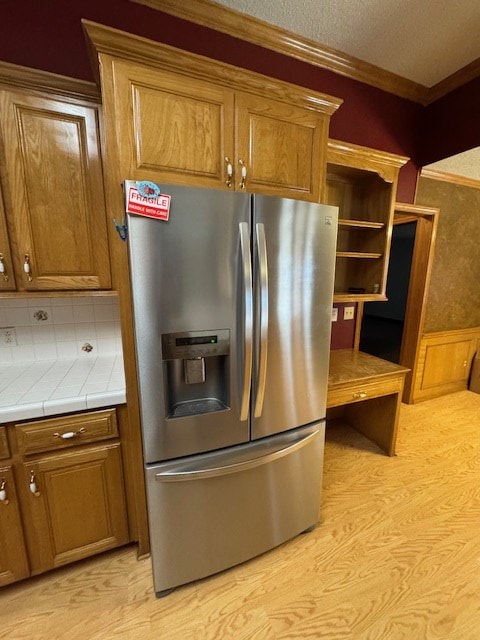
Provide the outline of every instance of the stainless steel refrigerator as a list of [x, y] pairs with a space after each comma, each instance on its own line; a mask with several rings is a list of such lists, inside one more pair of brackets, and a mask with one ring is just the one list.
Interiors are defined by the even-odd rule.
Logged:
[[132, 284], [136, 348], [154, 586], [158, 596], [177, 586], [212, 574], [263, 553], [318, 523], [321, 493], [337, 217], [337, 208], [263, 195], [161, 185], [162, 194], [171, 195], [170, 218], [166, 221], [128, 214], [128, 242]]

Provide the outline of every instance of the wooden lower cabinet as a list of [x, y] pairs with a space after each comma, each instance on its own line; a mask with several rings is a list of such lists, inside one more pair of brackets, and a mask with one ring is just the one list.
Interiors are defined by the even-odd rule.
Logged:
[[467, 389], [469, 377], [473, 360], [480, 345], [480, 327], [440, 332], [425, 333], [421, 338], [415, 370], [413, 396], [413, 402], [425, 400]]
[[9, 425], [0, 428], [0, 475], [0, 586], [34, 575], [127, 543], [131, 540], [128, 520], [121, 446], [118, 436], [115, 408]]
[[30, 572], [27, 557], [16, 489], [12, 466], [0, 467], [0, 522], [0, 587], [28, 576]]
[[120, 449], [120, 442], [96, 447], [49, 456], [23, 463], [20, 470], [22, 489], [22, 511], [32, 574], [40, 573], [52, 568], [125, 544], [129, 541]]

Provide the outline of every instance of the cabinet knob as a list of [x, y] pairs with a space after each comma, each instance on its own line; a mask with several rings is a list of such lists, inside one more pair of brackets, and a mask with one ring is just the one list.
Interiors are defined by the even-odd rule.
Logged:
[[31, 493], [35, 495], [36, 497], [40, 496], [40, 492], [38, 490], [35, 478], [35, 474], [33, 470], [31, 470], [30, 473], [29, 490], [30, 488]]
[[4, 281], [7, 282], [9, 279], [9, 277], [6, 272], [6, 268], [4, 260], [4, 257], [2, 253], [0, 253], [0, 273], [2, 276]]
[[9, 505], [9, 500], [7, 497], [6, 485], [6, 481], [3, 477], [0, 480], [0, 502], [5, 505]]
[[239, 164], [241, 168], [241, 178], [239, 186], [243, 191], [246, 187], [247, 168], [243, 160], [239, 158]]
[[25, 254], [23, 267], [24, 271], [27, 276], [29, 282], [32, 282], [33, 279], [31, 273], [30, 256], [27, 254]]
[[352, 397], [356, 399], [362, 399], [367, 397], [367, 393], [364, 391], [360, 391], [352, 394]]
[[224, 159], [226, 163], [226, 170], [227, 176], [226, 185], [231, 188], [232, 182], [233, 170], [233, 166], [230, 160], [226, 155]]

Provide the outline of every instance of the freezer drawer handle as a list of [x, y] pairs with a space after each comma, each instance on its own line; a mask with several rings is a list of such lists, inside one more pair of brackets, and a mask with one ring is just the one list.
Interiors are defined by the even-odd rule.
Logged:
[[155, 480], [162, 482], [172, 482], [207, 479], [245, 471], [260, 466], [264, 465], [284, 457], [302, 448], [311, 442], [314, 438], [319, 436], [319, 431], [314, 431], [300, 440], [284, 448], [254, 459], [229, 465], [201, 469], [197, 470], [167, 471], [155, 474]]
[[244, 421], [248, 420], [250, 397], [250, 385], [252, 370], [253, 348], [253, 299], [252, 276], [249, 227], [248, 223], [242, 222], [239, 226], [241, 254], [243, 270], [244, 320], [244, 351], [242, 396], [240, 406], [240, 420]]

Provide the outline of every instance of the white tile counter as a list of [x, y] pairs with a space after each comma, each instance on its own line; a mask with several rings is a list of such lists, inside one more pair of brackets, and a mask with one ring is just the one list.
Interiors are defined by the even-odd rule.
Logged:
[[49, 360], [43, 360], [0, 365], [0, 423], [37, 418], [59, 414], [94, 409], [126, 403], [124, 370], [122, 355], [114, 354], [104, 356]]

